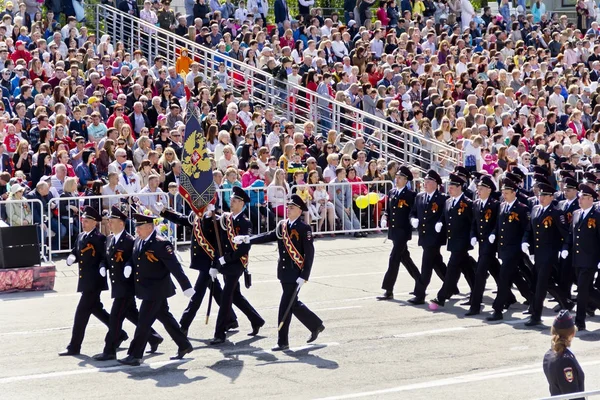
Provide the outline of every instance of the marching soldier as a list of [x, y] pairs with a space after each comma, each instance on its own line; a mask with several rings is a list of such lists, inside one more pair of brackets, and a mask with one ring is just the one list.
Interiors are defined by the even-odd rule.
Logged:
[[523, 237], [522, 250], [526, 255], [532, 254], [534, 258], [534, 271], [536, 276], [533, 300], [530, 304], [531, 316], [526, 326], [542, 325], [541, 318], [544, 300], [548, 291], [558, 300], [563, 309], [571, 307], [555, 285], [549, 283], [553, 271], [558, 263], [558, 254], [556, 250], [562, 247], [563, 240], [566, 241], [568, 232], [564, 217], [561, 211], [553, 205], [555, 189], [547, 183], [540, 182], [536, 183], [539, 192], [539, 204], [533, 207], [530, 220], [530, 228], [526, 230]]
[[[562, 212], [566, 223], [569, 228], [571, 225], [575, 211], [579, 209], [578, 192], [578, 183], [573, 177], [567, 176], [563, 179], [563, 184], [564, 200], [559, 202], [558, 207]], [[559, 288], [566, 296], [568, 300], [571, 300], [571, 292], [572, 286], [576, 279], [575, 269], [572, 262], [573, 253], [571, 240], [567, 240], [562, 246], [567, 252], [567, 258], [560, 258], [560, 264], [558, 276]], [[559, 311], [560, 309], [555, 308], [555, 311]]]
[[498, 236], [498, 253], [501, 263], [497, 294], [493, 305], [494, 313], [485, 319], [489, 321], [503, 320], [502, 312], [509, 298], [513, 282], [528, 301], [531, 297], [530, 289], [520, 275], [518, 267], [522, 254], [520, 250], [523, 236], [529, 224], [529, 218], [527, 206], [517, 201], [517, 184], [507, 178], [503, 182], [502, 192], [504, 200], [500, 205], [499, 213], [496, 226], [488, 238], [490, 244], [495, 244]]
[[[289, 349], [288, 333], [292, 314], [312, 332], [306, 343], [314, 342], [318, 336], [325, 328], [321, 319], [304, 305], [298, 298], [298, 293], [303, 284], [307, 282], [309, 278], [314, 258], [314, 248], [311, 228], [301, 218], [302, 214], [308, 210], [307, 206], [298, 195], [292, 195], [287, 207], [288, 213], [288, 219], [281, 221], [273, 231], [250, 238], [246, 236], [238, 236], [234, 240], [239, 243], [243, 241], [252, 244], [258, 244], [272, 242], [277, 240], [279, 255], [277, 274], [283, 288], [283, 292], [279, 306], [278, 321], [279, 327], [277, 347], [271, 350], [276, 351], [284, 351]], [[291, 309], [287, 309], [293, 301]]]
[[231, 320], [232, 304], [236, 305], [251, 321], [252, 331], [248, 336], [256, 336], [265, 322], [264, 320], [241, 293], [239, 285], [240, 278], [248, 266], [248, 253], [251, 245], [244, 243], [238, 244], [234, 242], [234, 237], [240, 234], [250, 235], [252, 231], [252, 224], [243, 213], [246, 204], [250, 202], [250, 198], [244, 190], [239, 187], [233, 187], [230, 205], [230, 213], [223, 214], [220, 219], [219, 233], [223, 247], [223, 254], [209, 271], [210, 276], [215, 280], [219, 271], [224, 277], [224, 285], [215, 330], [214, 338], [209, 344], [216, 345], [225, 343], [227, 328]]
[[464, 196], [465, 196], [471, 200], [475, 200], [475, 193], [471, 190], [470, 186], [471, 182], [471, 177], [472, 175], [466, 167], [460, 165], [455, 167], [454, 173], [463, 179], [466, 182], [463, 186], [463, 192]]
[[576, 317], [575, 322], [578, 330], [582, 331], [586, 329], [585, 321], [588, 302], [597, 309], [600, 305], [600, 292], [592, 285], [596, 270], [600, 268], [600, 211], [592, 205], [598, 197], [596, 191], [585, 184], [579, 184], [580, 195], [579, 200], [580, 208], [574, 212], [569, 234], [569, 241], [563, 248], [562, 257], [566, 259], [564, 251], [568, 251], [568, 244], [573, 248], [573, 267], [577, 269], [577, 285], [578, 289]]
[[[160, 213], [162, 217], [179, 225], [192, 228], [192, 244], [190, 248], [191, 263], [190, 268], [200, 271], [194, 287], [195, 293], [191, 299], [180, 320], [181, 329], [187, 336], [189, 328], [195, 317], [200, 307], [206, 291], [211, 283], [211, 277], [209, 272], [213, 265], [217, 251], [216, 236], [214, 224], [210, 218], [206, 218], [193, 214], [193, 219], [177, 212], [171, 209], [166, 209]], [[212, 295], [219, 306], [222, 294], [222, 288], [219, 280], [215, 278], [212, 288]], [[226, 326], [226, 330], [234, 329], [239, 326], [235, 314], [232, 309], [231, 314], [231, 319]], [[214, 206], [210, 203], [207, 207], [207, 213], [213, 212]], [[155, 208], [162, 210], [164, 205], [156, 203]]]
[[[446, 272], [446, 268], [440, 250], [441, 246], [445, 244], [446, 239], [445, 232], [435, 232], [435, 225], [441, 220], [447, 196], [438, 191], [438, 187], [442, 184], [442, 180], [438, 173], [431, 169], [424, 178], [424, 185], [425, 191], [417, 194], [416, 199], [411, 211], [411, 223], [412, 227], [418, 230], [419, 238], [418, 243], [423, 249], [423, 253], [420, 278], [415, 284], [414, 297], [408, 300], [411, 304], [417, 305], [424, 304], [425, 294], [426, 289], [430, 282], [433, 269], [443, 282]], [[458, 288], [454, 289], [453, 293], [458, 293]]]
[[[59, 356], [79, 355], [85, 332], [89, 319], [92, 314], [109, 327], [109, 315], [102, 305], [100, 298], [101, 292], [108, 289], [106, 278], [105, 245], [106, 237], [98, 231], [97, 224], [102, 221], [102, 216], [93, 208], [87, 205], [81, 217], [82, 231], [78, 236], [75, 246], [67, 259], [67, 266], [77, 262], [79, 269], [79, 276], [77, 290], [82, 295], [76, 310], [71, 339], [66, 351], [60, 352]], [[128, 339], [127, 334], [121, 330], [116, 344]]]
[[[130, 262], [134, 245], [134, 238], [125, 229], [128, 218], [117, 206], [112, 206], [108, 221], [112, 234], [107, 237], [106, 256], [111, 284], [111, 294], [113, 299], [109, 323], [109, 331], [105, 338], [105, 346], [103, 352], [93, 357], [98, 361], [103, 361], [116, 359], [116, 352], [118, 348], [119, 336], [125, 318], [137, 326], [139, 315], [135, 300], [135, 287]], [[155, 353], [163, 339], [157, 332], [151, 329], [151, 334], [149, 339], [150, 349], [149, 353]]]
[[435, 230], [438, 234], [445, 228], [448, 240], [447, 249], [451, 253], [444, 282], [436, 297], [431, 302], [439, 306], [444, 306], [446, 300], [450, 299], [459, 280], [462, 272], [470, 287], [473, 288], [474, 274], [469, 258], [468, 251], [472, 248], [470, 244], [470, 231], [473, 217], [472, 206], [472, 202], [463, 192], [465, 181], [456, 174], [452, 173], [449, 175], [448, 190], [450, 197], [446, 200], [441, 220], [435, 224]]
[[470, 234], [471, 238], [471, 245], [479, 244], [478, 251], [479, 256], [475, 276], [475, 280], [473, 289], [471, 293], [471, 303], [469, 311], [464, 315], [469, 316], [478, 315], [480, 312], [483, 295], [487, 278], [489, 272], [497, 283], [499, 282], [499, 276], [500, 266], [496, 257], [497, 246], [489, 242], [488, 238], [495, 228], [499, 210], [499, 202], [491, 197], [491, 194], [496, 191], [496, 186], [490, 176], [483, 176], [480, 180], [478, 186], [478, 199], [473, 202], [473, 217]]
[[135, 295], [142, 300], [140, 307], [138, 324], [126, 358], [117, 361], [122, 364], [136, 366], [141, 364], [144, 349], [150, 337], [152, 324], [157, 320], [161, 322], [168, 333], [178, 346], [178, 353], [170, 359], [181, 359], [194, 349], [175, 319], [169, 311], [168, 298], [175, 294], [175, 287], [171, 279], [171, 274], [175, 277], [182, 289], [185, 296], [191, 298], [194, 294], [194, 290], [176, 257], [171, 242], [156, 233], [154, 226], [154, 215], [133, 214], [136, 225], [136, 238], [130, 263], [132, 268], [135, 281]]
[[516, 171], [522, 172], [517, 168], [515, 168], [511, 171], [515, 172], [506, 172], [505, 177], [513, 182], [517, 186], [516, 193], [516, 200], [528, 207], [529, 204], [528, 199], [534, 195], [528, 192], [524, 191], [523, 186], [523, 179]]
[[384, 277], [382, 287], [385, 291], [384, 295], [377, 298], [379, 300], [386, 300], [393, 299], [393, 289], [398, 275], [400, 263], [402, 262], [410, 275], [416, 282], [419, 278], [420, 274], [418, 269], [411, 257], [407, 245], [412, 235], [412, 229], [410, 225], [410, 213], [415, 201], [416, 193], [407, 187], [407, 183], [413, 181], [413, 176], [409, 168], [402, 165], [396, 173], [395, 178], [396, 187], [390, 190], [388, 194], [388, 203], [386, 209], [387, 210], [381, 220], [381, 227], [384, 228], [388, 227], [388, 214], [389, 220], [388, 239], [392, 240], [393, 246], [389, 259], [388, 269]]

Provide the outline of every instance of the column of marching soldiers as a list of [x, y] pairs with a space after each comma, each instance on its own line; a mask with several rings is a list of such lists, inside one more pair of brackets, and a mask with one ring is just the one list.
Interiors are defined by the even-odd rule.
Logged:
[[[490, 176], [477, 172], [471, 173], [463, 167], [456, 167], [447, 182], [447, 195], [440, 190], [442, 179], [433, 169], [424, 177], [424, 191], [417, 194], [409, 188], [413, 179], [410, 169], [404, 166], [400, 167], [396, 175], [395, 187], [388, 194], [387, 215], [382, 220], [382, 227], [388, 227], [388, 238], [394, 243], [382, 287], [385, 291], [379, 300], [393, 299], [393, 290], [401, 262], [415, 281], [413, 297], [407, 301], [414, 305], [425, 304], [426, 292], [433, 270], [443, 282], [442, 287], [430, 301], [429, 308], [436, 311], [445, 305], [446, 301], [459, 292], [457, 284], [462, 273], [470, 288], [470, 298], [463, 305], [470, 306], [466, 316], [480, 315], [486, 282], [489, 275], [496, 281], [497, 293], [492, 305], [494, 311], [485, 319], [489, 321], [503, 320], [503, 311], [518, 301], [512, 291], [514, 285], [524, 299], [530, 316], [525, 326], [542, 325], [543, 304], [548, 292], [557, 303], [553, 310], [573, 309], [576, 303], [576, 325], [579, 330], [586, 330], [586, 315], [593, 316], [595, 309], [600, 308], [600, 275], [594, 280], [600, 267], [600, 206], [597, 202], [597, 175], [600, 170], [593, 170], [583, 173], [581, 182], [577, 182], [575, 168], [567, 164], [562, 166], [558, 192], [550, 182], [550, 174], [545, 167], [535, 166], [533, 173], [533, 193], [524, 189], [524, 181], [529, 178], [518, 167], [506, 173], [498, 189]], [[418, 234], [418, 244], [423, 250], [420, 272], [411, 258], [407, 245], [414, 227]], [[450, 255], [446, 266], [439, 250], [444, 244]], [[478, 246], [478, 261], [474, 260], [468, 252]], [[574, 283], [578, 288], [576, 298], [571, 295]]]
[[[118, 360], [120, 364], [139, 366], [147, 345], [150, 353], [155, 353], [164, 339], [151, 327], [157, 319], [177, 345], [177, 353], [170, 359], [181, 359], [193, 350], [187, 334], [207, 291], [219, 306], [212, 346], [225, 343], [227, 332], [239, 327], [236, 315], [232, 308], [233, 304], [249, 319], [252, 329], [248, 336], [257, 336], [265, 321], [240, 292], [240, 277], [245, 275], [246, 287], [250, 284], [247, 273], [248, 254], [252, 244], [278, 241], [279, 258], [277, 276], [283, 286], [278, 318], [278, 342], [272, 351], [285, 351], [289, 349], [288, 333], [292, 315], [308, 328], [310, 334], [307, 343], [314, 342], [325, 328], [322, 321], [297, 298], [300, 288], [309, 278], [314, 257], [312, 230], [300, 217], [308, 208], [299, 196], [292, 195], [287, 205], [288, 218], [281, 221], [274, 231], [251, 237], [252, 223], [244, 216], [244, 209], [251, 199], [240, 187], [234, 187], [231, 198], [231, 212], [221, 214], [217, 219], [213, 206], [209, 204], [203, 214], [182, 215], [157, 203], [154, 207], [161, 211], [161, 216], [180, 225], [190, 227], [193, 232], [190, 267], [199, 271], [196, 284], [192, 286], [176, 256], [172, 243], [167, 239], [157, 234], [154, 223], [157, 216], [136, 213], [131, 216], [135, 224], [135, 238], [127, 232], [128, 215], [121, 208], [113, 205], [108, 216], [111, 233], [107, 238], [97, 228], [103, 217], [92, 207], [86, 207], [81, 217], [82, 229], [72, 252], [67, 259], [67, 265], [77, 264], [79, 276], [77, 290], [81, 295], [75, 314], [71, 340], [60, 356], [79, 355], [86, 327], [91, 315], [95, 316], [108, 327], [103, 352], [94, 356], [98, 361], [114, 360], [120, 345], [129, 337], [122, 327], [125, 318], [136, 325], [134, 336], [130, 343], [126, 357]], [[170, 275], [175, 278], [190, 301], [179, 322], [170, 313], [167, 299], [175, 294], [175, 288]], [[108, 289], [107, 278], [111, 283], [112, 306], [110, 313], [105, 310], [100, 299], [101, 292]], [[222, 274], [224, 285], [219, 284], [218, 274]], [[136, 297], [142, 300], [138, 311]]]

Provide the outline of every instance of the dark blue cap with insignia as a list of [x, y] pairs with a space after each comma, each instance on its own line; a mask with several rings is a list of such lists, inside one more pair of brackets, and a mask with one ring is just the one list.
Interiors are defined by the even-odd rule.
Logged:
[[536, 166], [538, 165], [534, 166], [533, 171], [535, 174], [539, 174], [545, 176], [545, 177], [550, 176], [550, 171], [547, 169], [541, 166]]
[[535, 173], [533, 177], [534, 180], [536, 185], [542, 183], [550, 185], [550, 183], [546, 177], [546, 176], [539, 174]]
[[517, 176], [519, 176], [521, 182], [523, 182], [524, 181], [526, 177], [524, 172], [519, 168], [512, 168], [511, 171], [511, 173]]
[[492, 191], [496, 191], [496, 186], [494, 182], [490, 176], [487, 175], [483, 175], [479, 181], [478, 185], [486, 187], [492, 190]]
[[93, 220], [97, 222], [101, 222], [102, 221], [102, 217], [97, 210], [90, 206], [86, 206], [82, 215], [81, 214], [81, 218]]
[[564, 178], [563, 181], [565, 189], [569, 188], [572, 189], [578, 189], [578, 183], [574, 178], [569, 176], [569, 177]]
[[156, 217], [152, 215], [147, 215], [136, 213], [132, 215], [132, 217], [135, 222], [136, 226], [139, 226], [147, 224], [154, 224], [154, 220]]
[[513, 182], [513, 183], [517, 184], [522, 182], [522, 181], [521, 177], [517, 174], [511, 172], [507, 172], [505, 175], [505, 177]]
[[576, 167], [570, 163], [564, 162], [562, 163], [561, 164], [561, 168], [562, 170], [571, 171], [576, 171]]
[[128, 217], [128, 216], [121, 211], [116, 205], [114, 205], [111, 207], [111, 211], [109, 216], [107, 216], [111, 219], [119, 219], [123, 221], [127, 221]]
[[442, 180], [440, 176], [437, 172], [433, 170], [429, 170], [424, 178], [426, 180], [431, 180], [435, 182], [439, 185], [443, 184], [442, 183]]
[[516, 191], [518, 188], [516, 183], [510, 179], [509, 178], [505, 178], [502, 183], [502, 190], [509, 190]]
[[408, 181], [412, 181], [413, 179], [413, 175], [409, 168], [406, 166], [400, 166], [396, 173], [396, 176], [404, 176]]
[[583, 179], [589, 183], [593, 184], [597, 184], [597, 179], [594, 173], [590, 172], [585, 172], [583, 175]]
[[463, 178], [466, 182], [467, 181], [471, 178], [471, 174], [468, 169], [467, 169], [463, 166], [456, 166], [454, 172], [456, 174]]
[[568, 329], [574, 327], [575, 325], [574, 319], [568, 310], [560, 310], [552, 325], [554, 329]]
[[235, 186], [234, 186], [232, 190], [232, 198], [235, 198], [244, 202], [245, 203], [249, 203], [250, 199], [248, 195], [241, 187]]
[[559, 175], [563, 178], [568, 177], [574, 178], [574, 172], [570, 170], [563, 169], [559, 171]]
[[583, 184], [583, 183], [579, 185], [579, 191], [580, 189], [582, 195], [588, 195], [592, 197], [595, 201], [598, 197], [598, 195], [595, 190], [586, 184]]
[[448, 184], [458, 186], [462, 186], [466, 183], [464, 179], [460, 176], [459, 175], [454, 173], [450, 173], [449, 178]]
[[307, 205], [305, 203], [301, 198], [299, 195], [293, 194], [287, 204], [295, 206], [299, 208], [303, 211], [308, 211]]
[[540, 195], [544, 195], [553, 196], [556, 191], [556, 189], [549, 184], [545, 183], [538, 183], [538, 187], [540, 192]]

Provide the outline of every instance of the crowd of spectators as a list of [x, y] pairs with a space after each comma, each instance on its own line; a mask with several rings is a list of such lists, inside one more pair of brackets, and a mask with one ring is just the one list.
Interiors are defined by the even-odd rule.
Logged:
[[[108, 35], [95, 36], [66, 2], [7, 4], [0, 14], [0, 194], [4, 200], [39, 199], [24, 206], [8, 203], [0, 209], [1, 217], [11, 225], [39, 224], [55, 246], [67, 245], [77, 233], [77, 216], [85, 203], [104, 211], [128, 194], [133, 207], [157, 212], [152, 205], [161, 201], [185, 213], [185, 205], [177, 195], [185, 131], [184, 110], [190, 100], [198, 104], [221, 207], [227, 211], [231, 186], [247, 188], [253, 200], [248, 210], [256, 227], [270, 228], [285, 214], [285, 201], [296, 192], [311, 206], [305, 217], [318, 231], [376, 229], [398, 164], [381, 151], [386, 140], [402, 153], [403, 127], [427, 140], [411, 139], [419, 157], [413, 172], [434, 168], [443, 176], [453, 169], [446, 150], [451, 146], [464, 152], [462, 163], [469, 171], [483, 171], [497, 179], [515, 167], [528, 174], [538, 165], [550, 174], [562, 168], [600, 167], [600, 96], [600, 27], [596, 21], [597, 6], [593, 0], [577, 2], [577, 20], [546, 12], [544, 2], [534, 1], [529, 11], [521, 3], [514, 9], [507, 0], [502, 0], [495, 15], [489, 7], [476, 11], [468, 0], [344, 1], [344, 11], [325, 13], [310, 0], [298, 0], [298, 14], [291, 17], [287, 0], [276, 0], [271, 21], [268, 1], [185, 0], [185, 15], [170, 10], [170, 2], [145, 1], [141, 11], [133, 0], [105, 3], [181, 36], [188, 36], [191, 25], [196, 28], [195, 43], [272, 74], [283, 98], [310, 105], [313, 94], [347, 104], [342, 113], [360, 109], [399, 128], [383, 132], [372, 129], [354, 132], [332, 130], [330, 101], [319, 102], [317, 125], [287, 120], [252, 96], [251, 91], [224, 62], [213, 66], [219, 70], [207, 80], [206, 65], [183, 47], [174, 59], [147, 56], [146, 49], [129, 49]], [[376, 192], [378, 201], [358, 208], [356, 198]], [[284, 93], [286, 80], [302, 88], [295, 93]], [[54, 205], [49, 216], [46, 211], [51, 198], [67, 198]], [[101, 201], [87, 196], [116, 196]]]

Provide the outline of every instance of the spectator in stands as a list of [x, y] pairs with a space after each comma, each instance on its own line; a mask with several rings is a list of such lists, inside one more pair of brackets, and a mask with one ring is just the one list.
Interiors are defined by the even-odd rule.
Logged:
[[336, 216], [341, 219], [342, 229], [347, 231], [354, 230], [354, 237], [363, 237], [367, 234], [359, 232], [361, 228], [359, 220], [353, 209], [352, 190], [346, 178], [346, 169], [339, 165], [336, 169], [336, 177], [328, 185], [330, 198], [334, 204]]
[[48, 176], [52, 174], [52, 170], [51, 166], [52, 158], [49, 153], [44, 152], [39, 154], [37, 158], [37, 164], [32, 167], [31, 172], [31, 181], [34, 186], [38, 183], [43, 176]]
[[65, 179], [63, 186], [60, 191], [60, 199], [58, 205], [58, 219], [60, 223], [59, 228], [60, 230], [64, 230], [68, 233], [69, 242], [67, 248], [72, 247], [72, 242], [77, 236], [79, 232], [79, 224], [75, 222], [79, 220], [79, 195], [77, 187], [77, 178], [69, 177]]
[[88, 150], [83, 152], [82, 158], [82, 162], [75, 170], [76, 174], [79, 179], [79, 187], [80, 191], [83, 191], [87, 185], [89, 181], [94, 181], [98, 178], [96, 170], [95, 159], [95, 152], [91, 150]]
[[[33, 222], [33, 218], [31, 206], [31, 203], [24, 202], [20, 203], [12, 202], [8, 202], [6, 205], [7, 223], [11, 226], [31, 225]], [[23, 196], [25, 189], [22, 185], [16, 183], [10, 186], [10, 194], [7, 200], [15, 201], [24, 200]]]
[[[122, 165], [122, 172], [118, 176], [118, 182], [122, 188], [123, 192], [132, 195], [139, 193], [142, 188], [135, 170], [133, 162], [127, 159]], [[144, 187], [147, 187], [149, 183], [148, 184]]]
[[267, 197], [271, 208], [278, 217], [285, 217], [287, 200], [291, 194], [289, 185], [287, 184], [286, 173], [283, 169], [278, 169], [275, 173], [273, 180], [267, 188]]
[[225, 172], [225, 179], [222, 184], [220, 188], [224, 190], [221, 193], [221, 200], [222, 202], [221, 207], [224, 211], [228, 211], [230, 207], [231, 189], [235, 186], [242, 187], [241, 183], [238, 179], [238, 172], [236, 168], [230, 166]]

